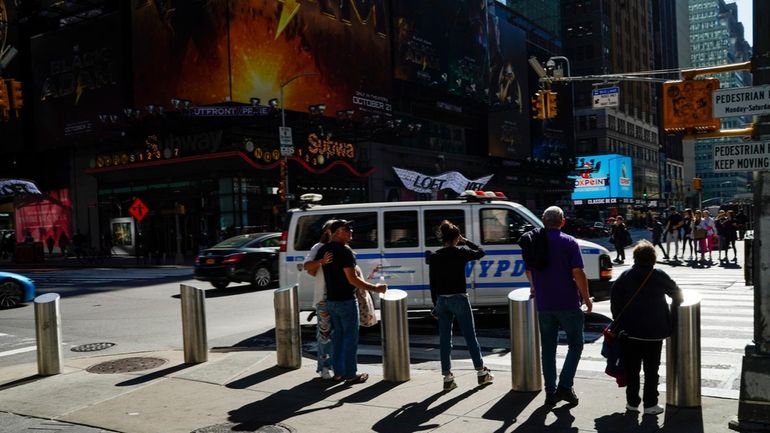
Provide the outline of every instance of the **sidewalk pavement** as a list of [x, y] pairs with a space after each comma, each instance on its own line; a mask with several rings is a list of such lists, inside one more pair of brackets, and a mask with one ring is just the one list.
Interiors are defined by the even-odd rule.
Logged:
[[[575, 389], [581, 403], [574, 407], [562, 402], [554, 408], [543, 406], [544, 393], [512, 392], [510, 371], [495, 371], [495, 382], [485, 387], [477, 386], [475, 372], [468, 360], [456, 361], [454, 370], [459, 388], [444, 394], [438, 362], [411, 365], [411, 380], [401, 383], [383, 382], [381, 363], [359, 363], [359, 371], [371, 374], [367, 383], [350, 386], [320, 379], [315, 372], [315, 360], [306, 357], [300, 370], [277, 368], [275, 351], [212, 349], [207, 363], [186, 365], [181, 351], [116, 354], [65, 359], [62, 375], [38, 377], [36, 364], [19, 365], [0, 369], [0, 410], [11, 414], [0, 414], [0, 432], [20, 432], [17, 427], [37, 421], [48, 430], [55, 420], [60, 431], [72, 433], [94, 433], [102, 431], [149, 433], [213, 433], [237, 431], [338, 433], [372, 431], [386, 433], [425, 431], [445, 433], [494, 432], [726, 432], [728, 423], [737, 413], [737, 400], [704, 397], [700, 408], [669, 408], [660, 416], [641, 415], [625, 411], [624, 389], [618, 388], [613, 379], [575, 378]], [[115, 360], [123, 371], [140, 364], [127, 358], [140, 358], [146, 366], [154, 359], [167, 360], [164, 364], [149, 370], [100, 374], [88, 372], [88, 367]], [[660, 403], [665, 403], [665, 392], [661, 392]]]

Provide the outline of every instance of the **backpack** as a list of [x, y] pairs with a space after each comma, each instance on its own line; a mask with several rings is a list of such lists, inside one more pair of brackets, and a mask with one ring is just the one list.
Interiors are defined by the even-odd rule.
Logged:
[[536, 228], [522, 235], [519, 241], [519, 245], [521, 246], [523, 259], [528, 269], [542, 271], [546, 269], [549, 263], [548, 242], [546, 235], [546, 230], [543, 228]]

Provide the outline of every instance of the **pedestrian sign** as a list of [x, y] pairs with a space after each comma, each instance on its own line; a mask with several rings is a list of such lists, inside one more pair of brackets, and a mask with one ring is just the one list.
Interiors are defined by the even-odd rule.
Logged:
[[144, 217], [149, 213], [149, 209], [138, 197], [128, 209], [130, 214], [140, 223]]
[[289, 127], [280, 126], [279, 129], [279, 135], [280, 145], [283, 147], [293, 147], [292, 129]]

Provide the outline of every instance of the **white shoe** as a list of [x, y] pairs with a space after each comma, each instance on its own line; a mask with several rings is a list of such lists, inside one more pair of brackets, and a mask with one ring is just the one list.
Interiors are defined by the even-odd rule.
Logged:
[[638, 406], [633, 406], [629, 404], [626, 405], [626, 410], [629, 411], [637, 412], [638, 413], [640, 411]]
[[651, 415], [656, 415], [660, 414], [664, 412], [664, 408], [659, 405], [654, 405], [656, 406], [649, 407], [644, 409], [644, 414]]
[[329, 369], [330, 368], [324, 367], [321, 372], [320, 374], [321, 378], [325, 380], [329, 380], [333, 377]]

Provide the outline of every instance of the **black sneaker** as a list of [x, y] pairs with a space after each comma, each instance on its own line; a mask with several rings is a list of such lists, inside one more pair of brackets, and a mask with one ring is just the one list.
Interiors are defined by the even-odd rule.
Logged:
[[555, 393], [555, 397], [559, 400], [563, 400], [572, 405], [578, 405], [580, 399], [576, 395], [573, 388], [568, 388], [570, 389], [559, 387]]
[[549, 406], [553, 406], [557, 404], [559, 400], [556, 398], [556, 394], [555, 392], [551, 393], [546, 392], [545, 405]]

